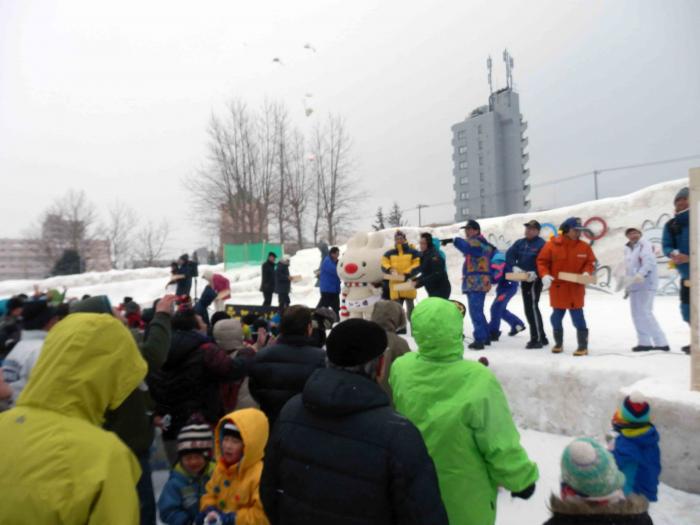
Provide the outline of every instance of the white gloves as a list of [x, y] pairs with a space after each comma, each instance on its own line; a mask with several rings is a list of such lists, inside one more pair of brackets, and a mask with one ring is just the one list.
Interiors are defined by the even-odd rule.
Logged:
[[532, 271], [528, 272], [527, 273], [528, 277], [527, 278], [527, 282], [531, 282], [529, 283], [536, 281], [537, 277], [538, 277], [536, 272]]
[[513, 266], [512, 270], [514, 274], [515, 273], [526, 273], [518, 266]]
[[551, 275], [547, 275], [542, 278], [543, 287], [543, 291], [549, 289], [554, 280], [554, 279]]
[[590, 273], [588, 272], [583, 272], [583, 274], [581, 275], [586, 276], [590, 276]]

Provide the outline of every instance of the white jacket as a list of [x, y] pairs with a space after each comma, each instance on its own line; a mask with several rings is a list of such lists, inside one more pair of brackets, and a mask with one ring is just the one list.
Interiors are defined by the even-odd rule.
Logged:
[[643, 282], [631, 284], [628, 289], [631, 292], [644, 290], [655, 291], [658, 286], [658, 279], [657, 260], [651, 243], [645, 239], [641, 239], [633, 245], [627, 243], [624, 248], [625, 258], [625, 274], [629, 278], [639, 275], [645, 278]]
[[2, 370], [5, 382], [12, 388], [13, 393], [9, 402], [10, 408], [14, 406], [20, 394], [28, 382], [30, 373], [36, 362], [40, 354], [43, 344], [48, 332], [41, 330], [23, 330], [19, 341], [7, 356], [2, 366]]

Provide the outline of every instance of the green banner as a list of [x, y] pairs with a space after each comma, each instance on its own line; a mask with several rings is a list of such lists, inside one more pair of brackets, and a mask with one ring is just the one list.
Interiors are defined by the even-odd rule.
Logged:
[[266, 260], [269, 253], [273, 251], [280, 259], [283, 254], [283, 248], [281, 244], [264, 243], [228, 244], [224, 244], [224, 265], [226, 270], [246, 265], [262, 264]]

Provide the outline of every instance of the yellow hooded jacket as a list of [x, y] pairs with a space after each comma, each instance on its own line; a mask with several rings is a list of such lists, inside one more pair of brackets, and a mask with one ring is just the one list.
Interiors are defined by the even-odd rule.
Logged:
[[[200, 500], [201, 511], [213, 506], [222, 513], [236, 512], [236, 525], [269, 525], [269, 521], [263, 509], [259, 491], [260, 480], [262, 472], [264, 451], [269, 435], [269, 426], [267, 418], [263, 412], [253, 407], [232, 412], [222, 418], [217, 425], [215, 432], [215, 454], [217, 461], [216, 468], [206, 488], [206, 493]], [[244, 446], [242, 459], [239, 463], [227, 467], [221, 460], [221, 439], [223, 423], [230, 420], [240, 431]]]
[[139, 522], [139, 505], [135, 486], [142, 472], [135, 457], [116, 435], [101, 428], [106, 410], [117, 408], [145, 377], [147, 368], [130, 333], [122, 323], [109, 314], [74, 313], [58, 323], [49, 333], [27, 385], [18, 399], [16, 407], [0, 415], [0, 523], [17, 525], [52, 524], [131, 525]]

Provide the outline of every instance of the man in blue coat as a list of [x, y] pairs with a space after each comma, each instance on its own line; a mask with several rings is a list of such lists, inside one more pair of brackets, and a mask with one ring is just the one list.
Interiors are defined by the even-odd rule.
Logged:
[[330, 308], [335, 312], [337, 317], [339, 315], [340, 301], [341, 281], [337, 273], [337, 267], [339, 255], [339, 248], [334, 246], [329, 250], [329, 254], [323, 259], [320, 269], [319, 282], [321, 297], [317, 307], [326, 307]]
[[[690, 258], [689, 239], [690, 235], [689, 208], [689, 187], [683, 187], [674, 198], [675, 216], [664, 225], [662, 245], [664, 254], [672, 260], [680, 276], [680, 299], [682, 316], [685, 322], [690, 323], [690, 287], [686, 286], [690, 277]], [[681, 348], [686, 353], [690, 353], [690, 345]]]
[[514, 243], [506, 252], [506, 260], [507, 266], [512, 267], [514, 273], [528, 273], [528, 280], [522, 283], [522, 295], [525, 313], [530, 330], [530, 340], [526, 345], [526, 349], [539, 349], [549, 344], [546, 335], [539, 306], [539, 301], [543, 286], [542, 281], [537, 273], [537, 258], [546, 241], [540, 237], [541, 226], [539, 222], [534, 219], [525, 224], [525, 236]]
[[453, 242], [455, 247], [464, 254], [465, 258], [462, 273], [462, 290], [467, 296], [470, 318], [472, 323], [474, 340], [468, 347], [473, 350], [483, 350], [490, 342], [488, 324], [484, 312], [484, 305], [486, 293], [491, 289], [491, 273], [490, 268], [492, 255], [495, 251], [495, 247], [489, 243], [481, 233], [479, 222], [470, 219], [461, 229], [465, 229], [466, 238], [457, 237], [452, 240], [442, 240], [443, 245]]

